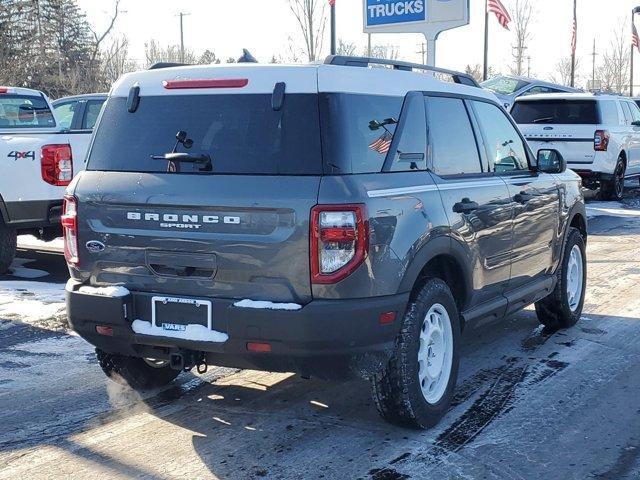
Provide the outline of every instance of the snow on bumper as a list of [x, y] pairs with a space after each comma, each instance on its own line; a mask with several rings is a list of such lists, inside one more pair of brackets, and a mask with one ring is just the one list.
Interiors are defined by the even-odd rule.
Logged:
[[138, 334], [151, 336], [162, 337], [201, 342], [212, 342], [221, 343], [226, 342], [229, 338], [227, 334], [213, 330], [209, 330], [206, 326], [191, 324], [185, 326], [185, 330], [181, 331], [167, 331], [160, 327], [152, 325], [151, 322], [140, 320], [135, 320], [132, 324], [133, 331]]

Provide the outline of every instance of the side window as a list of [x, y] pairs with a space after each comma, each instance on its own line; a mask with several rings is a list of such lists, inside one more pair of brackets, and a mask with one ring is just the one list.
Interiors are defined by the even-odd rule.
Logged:
[[75, 111], [78, 105], [78, 101], [72, 101], [59, 104], [54, 107], [54, 111], [56, 118], [58, 122], [58, 126], [64, 129], [70, 129], [72, 124]]
[[433, 172], [438, 175], [475, 174], [482, 172], [480, 159], [477, 144], [466, 107], [463, 101], [459, 99], [439, 97], [431, 97], [426, 99], [429, 136], [429, 148]]
[[391, 153], [394, 157], [391, 166], [391, 171], [401, 171], [426, 170], [426, 125], [424, 101], [422, 93], [409, 93], [406, 97], [400, 117], [400, 120], [395, 135], [399, 135], [396, 151]]
[[505, 173], [529, 169], [525, 146], [519, 134], [504, 112], [496, 106], [485, 102], [473, 101], [473, 103], [484, 138], [487, 151], [490, 171], [498, 173]]
[[617, 106], [615, 101], [609, 100], [599, 102], [601, 114], [601, 123], [609, 125], [620, 125], [620, 119], [619, 119]]
[[628, 103], [624, 101], [621, 101], [621, 104], [625, 119], [625, 124], [630, 125], [633, 120], [633, 117]]
[[637, 122], [635, 121], [640, 121], [640, 110], [636, 104], [632, 102], [625, 102], [628, 106], [632, 117], [632, 121]]
[[84, 130], [92, 130], [94, 127], [104, 102], [103, 100], [92, 100], [88, 101], [86, 106], [84, 116], [81, 127]]

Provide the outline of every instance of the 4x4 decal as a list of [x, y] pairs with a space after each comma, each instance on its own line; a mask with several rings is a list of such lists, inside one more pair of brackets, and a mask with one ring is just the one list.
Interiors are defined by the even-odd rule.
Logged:
[[16, 151], [11, 151], [7, 156], [8, 158], [12, 158], [15, 160], [22, 159], [26, 159], [31, 158], [29, 159], [36, 160], [35, 151], [26, 151], [22, 152]]

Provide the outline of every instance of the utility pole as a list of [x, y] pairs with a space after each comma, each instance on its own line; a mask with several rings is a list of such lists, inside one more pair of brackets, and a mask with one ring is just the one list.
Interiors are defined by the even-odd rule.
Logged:
[[370, 33], [368, 33], [368, 55], [366, 55], [370, 58], [371, 58], [372, 50], [372, 34]]
[[184, 15], [185, 16], [191, 15], [189, 13], [181, 12], [178, 14], [180, 21], [180, 62], [183, 63], [185, 62], [184, 35], [183, 20]]
[[526, 57], [527, 59], [528, 64], [527, 69], [527, 77], [531, 77], [531, 57], [530, 55]]
[[426, 44], [424, 43], [422, 43], [419, 45], [420, 49], [417, 53], [421, 54], [422, 62], [424, 65], [426, 62], [426, 55], [427, 51]]

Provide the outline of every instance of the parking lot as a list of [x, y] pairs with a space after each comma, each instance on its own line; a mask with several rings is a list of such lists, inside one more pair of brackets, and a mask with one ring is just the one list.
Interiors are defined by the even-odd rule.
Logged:
[[632, 479], [640, 477], [640, 343], [640, 298], [636, 293], [640, 272], [640, 191], [633, 189], [622, 203], [589, 202], [588, 289], [584, 315], [576, 328], [551, 334], [541, 329], [531, 309], [502, 322], [485, 324], [466, 330], [462, 366], [453, 407], [437, 428], [423, 432], [393, 427], [378, 418], [365, 383], [330, 383], [288, 375], [212, 368], [203, 376], [184, 373], [169, 387], [142, 398], [105, 380], [88, 344], [67, 330], [62, 301], [66, 270], [62, 256], [21, 250], [12, 275], [0, 278], [0, 328], [4, 338], [0, 350], [0, 478], [259, 478], [459, 478]]

